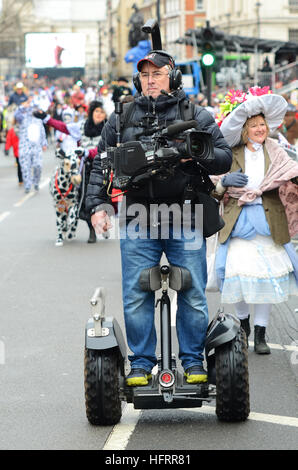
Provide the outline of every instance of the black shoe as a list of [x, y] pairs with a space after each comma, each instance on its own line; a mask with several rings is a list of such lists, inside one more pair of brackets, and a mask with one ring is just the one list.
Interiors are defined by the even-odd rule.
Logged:
[[247, 341], [247, 348], [248, 346], [248, 338], [251, 332], [250, 323], [250, 316], [247, 316], [249, 317], [245, 319], [241, 319], [240, 322], [241, 326], [244, 331], [246, 335]]
[[90, 229], [89, 237], [87, 243], [96, 243], [97, 237], [96, 239], [96, 234], [94, 229], [93, 227], [91, 228]]
[[254, 351], [258, 354], [269, 354], [271, 353], [270, 349], [265, 340], [265, 336], [266, 328], [261, 326], [255, 325], [254, 330]]

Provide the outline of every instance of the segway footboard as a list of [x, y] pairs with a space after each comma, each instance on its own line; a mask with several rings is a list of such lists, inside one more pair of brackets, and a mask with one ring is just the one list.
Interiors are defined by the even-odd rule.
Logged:
[[208, 383], [197, 384], [193, 385], [187, 384], [182, 374], [176, 370], [174, 384], [168, 388], [161, 386], [161, 375], [159, 374], [153, 375], [152, 378], [147, 386], [137, 387], [127, 387], [125, 392], [128, 403], [133, 403], [135, 409], [167, 409], [188, 408], [201, 407], [204, 401], [210, 402], [212, 399], [209, 394], [209, 388]]

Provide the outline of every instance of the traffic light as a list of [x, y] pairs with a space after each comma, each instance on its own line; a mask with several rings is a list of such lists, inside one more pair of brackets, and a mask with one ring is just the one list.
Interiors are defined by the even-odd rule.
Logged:
[[196, 46], [199, 50], [201, 49], [201, 45], [200, 30], [196, 29], [189, 29], [185, 32], [185, 36], [180, 38], [176, 39], [175, 43], [178, 44], [183, 44], [189, 46]]
[[220, 55], [223, 54], [223, 50], [225, 45], [225, 38], [226, 40], [225, 32], [217, 29], [214, 29], [214, 45], [216, 53], [216, 55]]
[[215, 51], [216, 53], [215, 42], [216, 37], [214, 28], [207, 26], [207, 27], [201, 29], [202, 50], [202, 54], [201, 58], [202, 64], [205, 67], [211, 67], [214, 65], [216, 56]]

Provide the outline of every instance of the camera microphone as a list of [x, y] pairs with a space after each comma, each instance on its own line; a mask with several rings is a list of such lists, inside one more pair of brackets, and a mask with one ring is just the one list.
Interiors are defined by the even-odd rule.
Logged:
[[197, 121], [193, 120], [190, 121], [182, 122], [170, 125], [162, 132], [169, 136], [173, 136], [179, 133], [192, 128], [196, 128], [198, 124]]
[[171, 93], [170, 93], [163, 89], [160, 90], [161, 94], [165, 95], [169, 97], [173, 97], [175, 96]]

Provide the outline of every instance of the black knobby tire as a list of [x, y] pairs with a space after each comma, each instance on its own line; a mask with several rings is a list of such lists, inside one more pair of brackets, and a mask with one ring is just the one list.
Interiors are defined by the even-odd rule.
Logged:
[[244, 332], [241, 328], [238, 334], [232, 341], [217, 348], [215, 352], [216, 376], [216, 413], [219, 420], [224, 421], [242, 421], [246, 420], [250, 412], [249, 393], [248, 358], [246, 340], [246, 336]]
[[86, 413], [89, 423], [96, 425], [113, 425], [119, 422], [122, 414], [121, 409], [121, 402], [119, 392], [119, 374], [120, 376], [119, 357], [117, 352], [109, 350], [105, 351], [90, 350], [85, 348], [84, 365], [84, 374], [85, 396]]

